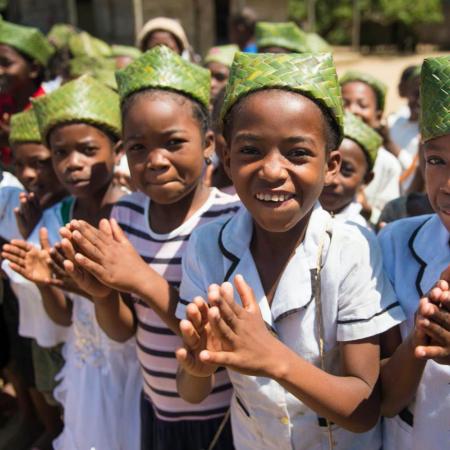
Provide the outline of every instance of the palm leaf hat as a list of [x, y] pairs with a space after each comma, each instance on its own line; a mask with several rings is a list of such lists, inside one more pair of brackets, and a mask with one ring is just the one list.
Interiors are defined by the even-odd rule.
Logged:
[[369, 167], [369, 171], [373, 169], [378, 152], [378, 150], [382, 143], [382, 138], [376, 131], [364, 123], [360, 118], [349, 112], [345, 112], [344, 119], [344, 135], [345, 137], [354, 141], [360, 146], [366, 155]]
[[372, 75], [368, 73], [360, 71], [352, 70], [346, 72], [340, 79], [341, 86], [349, 82], [359, 81], [368, 85], [372, 88], [375, 93], [377, 100], [378, 105], [380, 110], [383, 111], [385, 106], [385, 101], [387, 93], [387, 85]]
[[282, 22], [278, 23], [266, 22], [257, 22], [255, 30], [256, 46], [257, 44], [258, 49], [270, 47], [280, 47], [292, 52], [301, 53], [308, 52], [309, 48], [306, 41], [306, 34], [293, 22]]
[[14, 48], [45, 67], [55, 51], [42, 32], [36, 28], [19, 25], [2, 20], [0, 20], [0, 44], [4, 44]]
[[422, 138], [425, 142], [434, 138], [443, 136], [450, 133], [450, 56], [428, 58], [424, 60], [421, 72], [421, 110], [420, 125]]
[[100, 82], [88, 75], [83, 76], [65, 84], [56, 90], [44, 96], [31, 100], [35, 110], [43, 142], [47, 142], [50, 131], [58, 125], [74, 123], [86, 123], [106, 130], [116, 137], [121, 137], [121, 121], [118, 94]]
[[185, 60], [176, 53], [165, 46], [157, 46], [146, 52], [140, 57], [123, 69], [116, 72], [116, 78], [120, 97], [122, 101], [131, 94], [147, 89], [157, 89], [173, 91], [189, 97], [195, 100], [208, 109], [210, 98], [210, 71]]
[[234, 57], [235, 53], [239, 50], [239, 46], [232, 44], [228, 45], [225, 45], [212, 47], [208, 52], [204, 60], [205, 64], [216, 62], [220, 63], [227, 67], [231, 67]]
[[18, 113], [11, 116], [9, 141], [11, 145], [18, 143], [26, 143], [30, 142], [37, 143], [42, 142], [36, 115], [34, 109], [32, 108], [22, 112]]
[[327, 53], [319, 54], [272, 54], [268, 53], [254, 54], [243, 53], [239, 52], [236, 55], [230, 71], [230, 76], [226, 90], [224, 102], [221, 112], [222, 121], [234, 105], [247, 95], [260, 90], [269, 89], [282, 89], [300, 93], [320, 103], [330, 113], [340, 132], [340, 142], [343, 137], [343, 108], [338, 79], [331, 54]]

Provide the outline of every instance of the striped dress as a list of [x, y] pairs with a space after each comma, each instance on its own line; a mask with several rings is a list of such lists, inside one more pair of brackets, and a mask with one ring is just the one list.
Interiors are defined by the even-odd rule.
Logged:
[[[216, 376], [216, 384], [211, 394], [201, 404], [192, 404], [185, 401], [178, 394], [176, 384], [176, 374], [178, 365], [175, 356], [175, 350], [182, 345], [181, 339], [173, 333], [153, 310], [139, 298], [133, 297], [137, 321], [137, 352], [143, 374], [145, 398], [152, 403], [156, 417], [164, 421], [188, 421], [213, 419], [223, 416], [229, 407], [232, 388], [225, 370], [219, 370]], [[236, 197], [225, 194], [214, 188], [203, 206], [181, 226], [167, 234], [157, 234], [150, 228], [149, 217], [150, 199], [142, 193], [137, 192], [124, 197], [115, 205], [112, 215], [117, 221], [141, 256], [151, 267], [168, 281], [170, 285], [178, 289], [180, 284], [182, 275], [181, 260], [189, 238], [193, 230], [200, 225], [221, 216], [233, 214], [239, 207]]]

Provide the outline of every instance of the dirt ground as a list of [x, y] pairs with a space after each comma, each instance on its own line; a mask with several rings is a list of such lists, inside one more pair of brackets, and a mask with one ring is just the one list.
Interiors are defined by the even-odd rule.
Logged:
[[446, 53], [436, 53], [428, 52], [411, 55], [372, 55], [368, 56], [360, 55], [344, 49], [337, 49], [334, 53], [334, 58], [338, 73], [338, 75], [342, 75], [346, 70], [353, 69], [361, 70], [372, 74], [388, 85], [388, 92], [385, 113], [389, 114], [396, 111], [405, 101], [399, 97], [397, 88], [401, 73], [408, 66], [414, 64], [420, 64], [424, 58], [431, 56], [438, 56]]

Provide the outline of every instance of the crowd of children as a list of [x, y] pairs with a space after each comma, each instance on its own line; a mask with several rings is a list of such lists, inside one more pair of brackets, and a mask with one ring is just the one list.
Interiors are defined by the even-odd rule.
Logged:
[[435, 56], [405, 70], [398, 89], [408, 105], [385, 120], [386, 85], [368, 73], [349, 71], [338, 78], [329, 45], [318, 35], [306, 33], [293, 23], [257, 22], [249, 10], [231, 20], [229, 45], [213, 47], [201, 62], [178, 21], [162, 17], [150, 20], [137, 35], [137, 47], [112, 46], [68, 25], [55, 25], [46, 38], [39, 30], [0, 20], [0, 232], [2, 279], [0, 310], [0, 366], [3, 385], [0, 401], [0, 449], [41, 450], [252, 450], [256, 449], [441, 450], [450, 445], [450, 56]]

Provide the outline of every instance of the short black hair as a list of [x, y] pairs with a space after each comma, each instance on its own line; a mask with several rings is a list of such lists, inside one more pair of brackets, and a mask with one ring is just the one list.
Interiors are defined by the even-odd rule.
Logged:
[[234, 26], [241, 26], [245, 28], [250, 34], [254, 34], [257, 18], [256, 14], [253, 9], [248, 7], [244, 7], [239, 11], [232, 15], [230, 19], [230, 24]]
[[147, 96], [150, 98], [154, 98], [160, 95], [168, 95], [181, 104], [187, 101], [191, 104], [193, 117], [198, 123], [203, 142], [207, 132], [210, 128], [210, 117], [207, 108], [205, 107], [196, 100], [182, 93], [170, 89], [152, 88], [148, 88], [133, 93], [124, 99], [121, 104], [121, 108], [122, 124], [131, 107], [136, 103], [137, 98], [143, 96]]
[[[304, 93], [282, 88], [270, 88], [269, 90], [274, 90], [285, 91], [301, 95], [309, 99], [317, 105], [321, 111], [323, 116], [326, 135], [326, 145], [325, 149], [327, 153], [333, 150], [337, 150], [342, 140], [342, 136], [338, 125], [328, 108], [324, 106], [321, 102], [311, 97]], [[230, 144], [230, 134], [233, 123], [233, 114], [242, 107], [242, 101], [253, 93], [260, 92], [260, 90], [256, 91], [253, 91], [239, 99], [224, 116], [222, 126], [222, 133], [227, 143]]]

